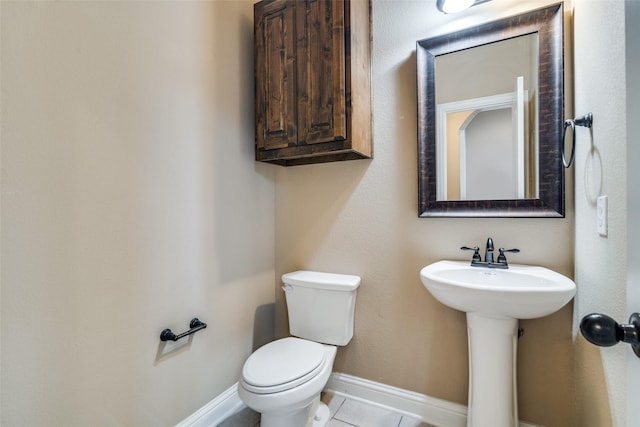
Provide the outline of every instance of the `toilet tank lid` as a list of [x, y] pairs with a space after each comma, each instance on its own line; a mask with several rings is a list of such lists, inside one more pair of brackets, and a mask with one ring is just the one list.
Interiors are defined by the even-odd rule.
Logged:
[[287, 273], [282, 276], [282, 280], [284, 284], [295, 285], [305, 287], [344, 291], [348, 291], [355, 290], [361, 284], [361, 277], [354, 275], [350, 275], [299, 270], [294, 272]]

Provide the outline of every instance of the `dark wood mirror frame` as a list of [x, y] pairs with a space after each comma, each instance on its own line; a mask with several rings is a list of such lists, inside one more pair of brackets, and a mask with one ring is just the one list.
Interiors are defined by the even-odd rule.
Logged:
[[[563, 4], [559, 3], [547, 7], [449, 34], [417, 41], [418, 130], [419, 217], [564, 217], [565, 199], [561, 146], [564, 110], [563, 49]], [[539, 46], [539, 86], [538, 103], [539, 125], [538, 134], [539, 142], [539, 199], [436, 201], [436, 143], [435, 60], [436, 56], [471, 48], [531, 33], [537, 33]]]

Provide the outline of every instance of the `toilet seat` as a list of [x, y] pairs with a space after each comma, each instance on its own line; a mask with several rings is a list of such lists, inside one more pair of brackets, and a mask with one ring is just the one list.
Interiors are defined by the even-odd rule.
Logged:
[[272, 342], [258, 349], [247, 359], [242, 372], [242, 383], [246, 390], [259, 394], [265, 394], [276, 393], [291, 389], [312, 379], [321, 371], [323, 365], [325, 352], [322, 344], [298, 338], [289, 337]]

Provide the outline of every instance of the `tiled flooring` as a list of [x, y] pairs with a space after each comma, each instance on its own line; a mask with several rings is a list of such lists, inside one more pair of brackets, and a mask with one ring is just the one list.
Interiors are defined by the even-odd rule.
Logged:
[[[332, 417], [327, 426], [328, 427], [434, 427], [417, 419], [386, 409], [357, 400], [349, 399], [329, 393], [322, 393], [322, 401], [329, 406]], [[218, 426], [220, 427], [258, 427], [260, 416], [248, 408], [244, 409]]]

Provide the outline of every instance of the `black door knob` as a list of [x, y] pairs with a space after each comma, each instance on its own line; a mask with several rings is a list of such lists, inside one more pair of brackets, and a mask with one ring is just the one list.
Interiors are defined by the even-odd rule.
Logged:
[[619, 324], [613, 319], [605, 314], [593, 313], [584, 317], [580, 324], [580, 329], [583, 336], [590, 342], [595, 345], [608, 347], [616, 344], [621, 341], [631, 344], [635, 354], [640, 358], [640, 314], [636, 313], [632, 314], [629, 320], [629, 324]]

